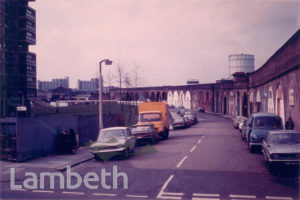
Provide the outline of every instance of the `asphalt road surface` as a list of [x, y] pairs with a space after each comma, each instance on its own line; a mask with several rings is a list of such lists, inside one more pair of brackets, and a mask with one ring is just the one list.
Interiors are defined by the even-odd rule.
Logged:
[[[2, 183], [2, 198], [23, 199], [146, 199], [191, 199], [196, 200], [215, 199], [274, 199], [280, 200], [299, 199], [299, 186], [298, 169], [291, 168], [276, 170], [270, 170], [265, 164], [261, 153], [249, 153], [247, 146], [240, 138], [239, 130], [234, 129], [231, 120], [215, 115], [202, 113], [198, 115], [199, 123], [190, 128], [172, 131], [168, 140], [163, 140], [155, 145], [139, 145], [129, 159], [125, 160], [121, 157], [116, 157], [104, 162], [92, 160], [72, 168], [71, 171], [77, 173], [82, 177], [91, 172], [95, 172], [99, 177], [99, 182], [95, 181], [91, 185], [99, 187], [95, 189], [89, 189], [83, 184], [77, 189], [60, 189], [58, 179], [55, 179], [55, 188], [51, 189], [48, 184], [44, 189], [30, 190], [26, 189], [10, 190], [9, 183]], [[113, 189], [113, 166], [117, 167], [117, 183]], [[127, 190], [123, 188], [126, 184], [124, 172], [128, 180]], [[102, 176], [101, 170], [106, 172], [106, 176]], [[76, 179], [73, 177], [72, 184], [76, 184]], [[111, 189], [105, 189], [101, 181], [105, 182], [104, 186]], [[62, 175], [66, 176], [66, 170]]]

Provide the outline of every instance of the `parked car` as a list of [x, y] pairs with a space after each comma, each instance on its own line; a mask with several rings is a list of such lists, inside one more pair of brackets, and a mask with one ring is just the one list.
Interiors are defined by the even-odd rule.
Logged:
[[105, 160], [110, 158], [116, 155], [122, 154], [125, 158], [129, 158], [129, 153], [134, 151], [136, 143], [136, 138], [131, 133], [130, 129], [127, 127], [112, 127], [114, 128], [110, 128], [102, 129], [99, 134], [97, 141], [91, 144], [90, 148], [93, 155], [96, 160]]
[[192, 123], [192, 119], [185, 116], [183, 118], [185, 123], [185, 127], [191, 127]]
[[180, 115], [182, 117], [183, 117], [186, 110], [182, 105], [181, 107], [177, 107], [176, 110], [179, 116]]
[[266, 135], [268, 131], [275, 130], [281, 130], [283, 129], [283, 125], [281, 117], [275, 114], [269, 113], [265, 113], [259, 112], [261, 113], [256, 113], [252, 114], [249, 120], [248, 127], [245, 129], [248, 129], [246, 134], [248, 145], [250, 152], [253, 152], [254, 148], [257, 147], [261, 148], [263, 140]]
[[244, 122], [247, 118], [242, 116], [236, 116], [238, 117], [234, 118], [233, 123], [234, 128], [237, 129], [241, 130], [242, 126], [243, 126]]
[[136, 137], [136, 141], [139, 142], [148, 142], [151, 144], [156, 144], [159, 140], [159, 136], [157, 131], [153, 125], [153, 124], [150, 123], [148, 124], [134, 125], [131, 130], [132, 134], [132, 135]]
[[185, 122], [184, 118], [183, 118], [179, 116], [180, 117], [174, 117], [173, 119], [172, 126], [173, 124], [173, 129], [176, 129], [183, 128], [187, 127], [187, 123]]
[[195, 121], [193, 115], [189, 114], [184, 114], [184, 117], [186, 117], [191, 125], [195, 124]]
[[193, 110], [189, 110], [185, 112], [184, 116], [191, 117], [193, 120], [193, 124], [196, 124], [198, 122], [196, 114]]
[[299, 165], [300, 163], [300, 132], [298, 132], [291, 130], [281, 130], [279, 131], [270, 131], [264, 139], [263, 141], [262, 150], [266, 163], [270, 166], [275, 165], [273, 164], [290, 165]]
[[201, 107], [201, 109], [200, 107], [198, 111], [204, 113], [205, 112], [205, 108], [203, 107]]

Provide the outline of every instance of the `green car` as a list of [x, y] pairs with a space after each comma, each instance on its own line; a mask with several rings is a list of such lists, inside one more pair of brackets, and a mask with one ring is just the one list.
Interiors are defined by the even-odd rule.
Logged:
[[102, 129], [99, 134], [97, 141], [91, 144], [90, 146], [91, 152], [96, 160], [108, 160], [113, 157], [120, 154], [127, 158], [129, 157], [129, 153], [134, 151], [136, 142], [136, 138], [132, 135], [130, 129], [127, 127], [112, 127], [114, 128], [110, 128]]
[[261, 148], [262, 146], [263, 140], [269, 131], [277, 130], [281, 130], [283, 129], [283, 125], [281, 117], [275, 114], [269, 113], [265, 113], [259, 112], [261, 113], [256, 113], [252, 114], [248, 122], [250, 122], [244, 128], [246, 132], [246, 139], [248, 143], [248, 147], [251, 153], [252, 151], [253, 153], [254, 148]]

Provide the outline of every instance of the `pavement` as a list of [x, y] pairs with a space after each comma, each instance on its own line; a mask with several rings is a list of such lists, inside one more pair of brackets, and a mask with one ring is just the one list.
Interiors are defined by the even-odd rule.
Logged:
[[206, 110], [206, 113], [211, 114], [218, 116], [219, 116], [229, 119], [233, 120], [235, 117], [234, 116], [221, 113], [207, 112]]
[[69, 166], [73, 167], [93, 159], [93, 155], [91, 154], [88, 146], [85, 146], [78, 149], [76, 154], [51, 155], [43, 157], [32, 159], [22, 163], [6, 161], [0, 161], [0, 167], [2, 172], [0, 177], [0, 181], [3, 182], [9, 181], [10, 177], [10, 169], [14, 167], [16, 174], [16, 179], [21, 180], [24, 178], [24, 172], [33, 171], [52, 171], [50, 172], [59, 171], [63, 171]]

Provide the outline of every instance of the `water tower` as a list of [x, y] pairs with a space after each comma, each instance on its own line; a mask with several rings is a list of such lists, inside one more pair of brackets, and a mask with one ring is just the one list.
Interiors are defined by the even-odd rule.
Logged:
[[254, 70], [254, 55], [245, 54], [241, 53], [243, 54], [233, 54], [229, 56], [229, 74], [231, 77], [234, 73], [239, 72], [246, 72], [244, 73], [253, 72]]

